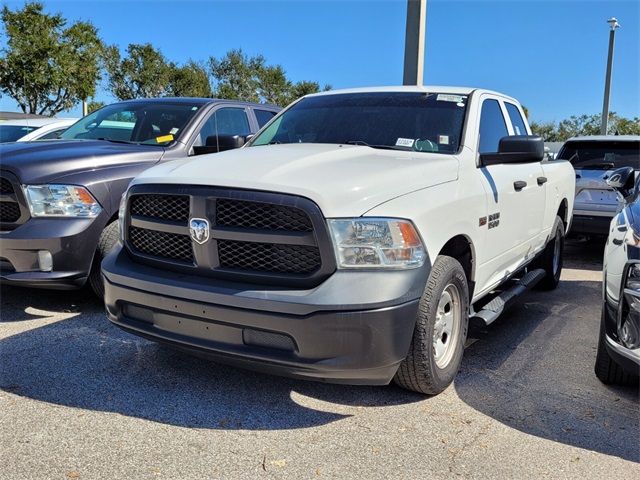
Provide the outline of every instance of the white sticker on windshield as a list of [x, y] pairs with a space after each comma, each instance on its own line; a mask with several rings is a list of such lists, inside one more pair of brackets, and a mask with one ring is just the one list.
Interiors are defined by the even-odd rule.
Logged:
[[410, 148], [413, 147], [415, 141], [414, 139], [402, 138], [398, 138], [395, 145], [397, 146], [406, 147]]
[[173, 135], [174, 135], [178, 132], [179, 128], [175, 127], [174, 127], [170, 130], [170, 134]]
[[444, 145], [448, 145], [449, 143], [449, 136], [447, 135], [439, 135], [438, 138], [438, 143]]
[[436, 98], [438, 101], [442, 101], [458, 103], [462, 103], [465, 98], [465, 97], [461, 95], [443, 94], [438, 94]]
[[521, 135], [521, 132], [519, 126], [514, 126], [514, 128], [516, 135]]

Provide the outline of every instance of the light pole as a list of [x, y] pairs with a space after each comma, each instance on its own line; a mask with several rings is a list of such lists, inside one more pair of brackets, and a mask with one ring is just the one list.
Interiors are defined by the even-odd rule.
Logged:
[[620, 25], [615, 17], [611, 17], [607, 22], [610, 26], [609, 44], [607, 66], [605, 82], [605, 87], [600, 131], [601, 135], [607, 135], [610, 96], [610, 92], [612, 73], [612, 67], [614, 47], [616, 29], [620, 27]]
[[423, 85], [424, 60], [425, 30], [426, 26], [426, 6], [427, 0], [407, 0], [407, 12], [404, 63], [403, 85]]

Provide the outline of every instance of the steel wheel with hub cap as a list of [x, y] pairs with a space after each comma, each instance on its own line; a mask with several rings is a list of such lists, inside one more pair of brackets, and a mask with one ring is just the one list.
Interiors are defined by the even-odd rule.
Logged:
[[439, 256], [434, 264], [421, 299], [412, 341], [407, 356], [398, 369], [394, 381], [403, 388], [427, 394], [437, 394], [447, 388], [453, 381], [460, 367], [467, 335], [469, 303], [468, 282], [463, 268], [456, 259], [446, 256]]

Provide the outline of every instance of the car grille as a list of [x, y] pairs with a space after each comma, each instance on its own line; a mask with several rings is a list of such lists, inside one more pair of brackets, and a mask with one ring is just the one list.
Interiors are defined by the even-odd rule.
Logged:
[[[22, 191], [17, 180], [13, 175], [3, 172], [0, 178], [0, 221], [3, 230], [16, 228], [22, 217], [23, 211], [26, 215], [27, 210]], [[21, 201], [23, 205], [21, 208]]]
[[317, 247], [290, 245], [285, 245], [229, 241], [219, 241], [218, 245], [220, 265], [226, 268], [234, 268], [244, 270], [269, 271], [292, 273], [311, 273], [320, 267], [320, 255]]
[[165, 220], [181, 221], [187, 224], [189, 216], [189, 197], [185, 195], [140, 195], [132, 197], [130, 209], [132, 215], [154, 218]]
[[191, 238], [187, 235], [182, 235], [156, 231], [142, 228], [131, 227], [129, 230], [129, 240], [132, 246], [138, 251], [144, 254], [159, 257], [185, 262], [192, 263], [194, 259]]
[[17, 221], [21, 216], [21, 212], [18, 203], [14, 202], [0, 202], [0, 222], [4, 222], [13, 223]]
[[[206, 187], [164, 186], [139, 185], [133, 187], [129, 195], [127, 215], [125, 219], [126, 236], [125, 243], [134, 260], [160, 267], [233, 280], [285, 285], [310, 285], [318, 282], [335, 270], [335, 260], [325, 221], [318, 207], [309, 200], [293, 196], [262, 192], [239, 191]], [[193, 241], [189, 227], [189, 218], [209, 221], [208, 238]]]
[[257, 229], [267, 229], [311, 232], [313, 228], [309, 216], [303, 211], [297, 208], [279, 205], [267, 204], [254, 202], [222, 199], [217, 202], [216, 211], [216, 225], [241, 227]]

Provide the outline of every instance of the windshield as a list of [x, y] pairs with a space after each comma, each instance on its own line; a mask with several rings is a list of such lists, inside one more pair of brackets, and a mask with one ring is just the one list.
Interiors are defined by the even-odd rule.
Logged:
[[185, 127], [201, 107], [201, 105], [188, 103], [155, 102], [129, 102], [110, 105], [96, 111], [83, 118], [66, 130], [59, 138], [64, 139], [96, 139], [116, 142], [133, 143], [152, 145], [166, 145], [178, 139]]
[[21, 126], [13, 125], [4, 125], [4, 126], [0, 124], [0, 143], [10, 142], [14, 142], [18, 140], [29, 133], [35, 130], [40, 127]]
[[557, 158], [563, 160], [569, 160], [576, 169], [584, 169], [607, 170], [630, 166], [637, 170], [640, 170], [640, 141], [576, 141], [574, 142], [568, 142], [564, 145]]
[[372, 147], [424, 152], [433, 152], [451, 154], [457, 152], [460, 144], [466, 109], [467, 95], [423, 93], [377, 92], [373, 93], [356, 93], [323, 95], [304, 98], [285, 111], [251, 142], [252, 146], [282, 143], [311, 143], [368, 145]]

